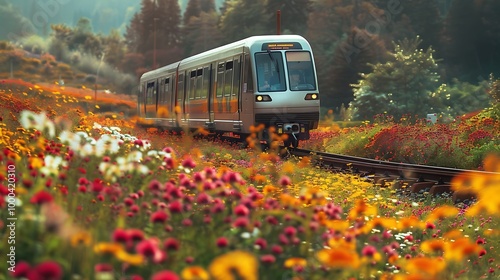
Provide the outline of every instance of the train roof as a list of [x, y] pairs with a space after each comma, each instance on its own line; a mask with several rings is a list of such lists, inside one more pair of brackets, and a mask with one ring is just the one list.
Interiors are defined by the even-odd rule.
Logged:
[[187, 63], [210, 56], [218, 53], [237, 48], [242, 47], [250, 47], [256, 44], [261, 44], [265, 42], [283, 42], [298, 41], [307, 42], [306, 39], [299, 35], [262, 35], [258, 36], [253, 36], [209, 50], [183, 59], [179, 61], [159, 68], [145, 73], [141, 76], [141, 80], [151, 77], [152, 78], [156, 76], [161, 73], [168, 72], [175, 69], [182, 64]]

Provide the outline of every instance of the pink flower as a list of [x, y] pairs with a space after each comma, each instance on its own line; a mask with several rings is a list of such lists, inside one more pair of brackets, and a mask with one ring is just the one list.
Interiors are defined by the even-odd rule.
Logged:
[[94, 271], [97, 272], [109, 272], [113, 271], [113, 266], [111, 264], [105, 263], [99, 263], [94, 266]]
[[289, 237], [296, 235], [297, 231], [295, 227], [291, 226], [287, 226], [284, 230], [284, 234]]
[[276, 259], [273, 255], [269, 254], [265, 255], [262, 255], [260, 258], [261, 262], [265, 264], [271, 264], [275, 262], [276, 260]]
[[240, 217], [236, 218], [236, 219], [233, 224], [234, 226], [239, 228], [243, 228], [248, 226], [249, 222], [248, 218], [244, 217]]
[[168, 214], [163, 211], [159, 210], [155, 212], [151, 215], [151, 222], [156, 223], [161, 223], [165, 222], [168, 218]]
[[235, 207], [234, 212], [237, 216], [248, 216], [249, 212], [249, 210], [245, 205], [241, 204], [240, 204]]
[[267, 242], [266, 240], [262, 238], [258, 238], [255, 242], [254, 244], [258, 246], [259, 246], [260, 249], [263, 250], [267, 248]]
[[14, 271], [10, 273], [12, 277], [17, 278], [27, 278], [27, 276], [30, 270], [31, 269], [29, 264], [28, 263], [24, 261], [20, 261], [20, 262], [16, 264], [15, 271]]
[[112, 235], [112, 240], [115, 242], [121, 243], [125, 243], [128, 242], [130, 237], [126, 230], [118, 228], [119, 229], [115, 229]]
[[291, 184], [292, 182], [290, 178], [288, 176], [284, 175], [279, 179], [279, 182], [278, 183], [282, 186], [287, 186]]
[[46, 261], [44, 262], [39, 264], [31, 271], [29, 273], [28, 279], [35, 279], [52, 280], [61, 279], [63, 275], [63, 272], [61, 267], [57, 262], [53, 261]]
[[164, 248], [167, 250], [173, 250], [177, 251], [179, 249], [180, 245], [178, 240], [172, 237], [168, 237], [164, 242]]
[[362, 254], [365, 256], [369, 256], [370, 257], [374, 256], [377, 251], [375, 247], [370, 245], [365, 246], [362, 250]]
[[172, 213], [181, 213], [183, 208], [183, 207], [181, 202], [176, 200], [176, 201], [171, 202], [169, 205], [169, 211]]
[[136, 252], [142, 255], [147, 258], [151, 259], [153, 262], [157, 264], [162, 262], [166, 260], [166, 256], [167, 257], [165, 252], [158, 248], [159, 241], [158, 240], [154, 238], [149, 238], [151, 239], [141, 241], [141, 242], [136, 245]]
[[227, 246], [229, 242], [228, 242], [227, 238], [223, 237], [219, 237], [216, 241], [216, 245], [221, 248], [223, 248]]
[[152, 280], [180, 280], [180, 278], [174, 272], [166, 270], [164, 270], [154, 274], [151, 279]]

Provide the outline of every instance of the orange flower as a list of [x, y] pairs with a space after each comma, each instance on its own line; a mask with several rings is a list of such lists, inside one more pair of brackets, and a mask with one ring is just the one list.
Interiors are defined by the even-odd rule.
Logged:
[[377, 209], [374, 207], [370, 205], [363, 200], [361, 199], [360, 199], [356, 201], [356, 206], [349, 211], [348, 219], [353, 220], [359, 217], [366, 216], [375, 216], [377, 213]]
[[92, 240], [91, 236], [88, 232], [84, 231], [79, 231], [71, 236], [70, 241], [71, 245], [74, 247], [81, 245], [85, 245], [86, 246], [90, 245], [90, 244]]
[[355, 251], [344, 248], [333, 248], [329, 249], [324, 249], [317, 252], [317, 257], [320, 262], [326, 266], [334, 268], [345, 269], [357, 269], [360, 265], [360, 259], [358, 255]]
[[465, 257], [471, 255], [475, 255], [483, 248], [474, 242], [472, 242], [466, 237], [462, 237], [454, 241], [447, 242], [447, 247], [444, 256], [447, 260], [450, 260], [459, 262]]
[[446, 268], [446, 262], [441, 258], [436, 258], [418, 257], [409, 260], [405, 262], [403, 267], [411, 274], [415, 274], [424, 276], [429, 277], [434, 277]]
[[241, 279], [252, 280], [257, 279], [258, 271], [258, 262], [254, 255], [248, 252], [242, 251], [233, 251], [217, 257], [213, 260], [209, 267], [210, 274], [212, 275], [214, 280], [226, 280]]
[[453, 217], [457, 215], [458, 214], [458, 210], [457, 208], [453, 206], [446, 205], [437, 208], [432, 211], [427, 218], [426, 222], [434, 222], [435, 220], [439, 220], [443, 219], [447, 217]]
[[401, 218], [398, 222], [399, 222], [397, 226], [398, 230], [403, 230], [412, 228], [417, 227], [415, 228], [420, 228], [424, 227], [424, 226], [421, 220], [415, 216], [411, 216], [409, 217], [405, 217]]
[[180, 275], [182, 279], [187, 280], [206, 280], [210, 279], [210, 275], [209, 274], [205, 269], [199, 266], [191, 266], [183, 269]]
[[284, 266], [287, 268], [300, 267], [305, 267], [307, 264], [307, 260], [303, 258], [291, 257], [293, 258], [288, 258], [286, 261], [285, 259]]
[[500, 156], [492, 154], [490, 154], [484, 159], [483, 164], [485, 171], [494, 172], [500, 172]]
[[426, 253], [443, 252], [445, 251], [446, 244], [443, 240], [435, 239], [430, 239], [432, 240], [427, 240], [423, 242], [422, 243], [420, 246], [421, 250]]

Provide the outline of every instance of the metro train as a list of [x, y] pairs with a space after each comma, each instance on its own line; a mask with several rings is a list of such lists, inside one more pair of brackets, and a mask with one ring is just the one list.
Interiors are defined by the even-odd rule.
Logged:
[[140, 79], [140, 86], [137, 111], [139, 117], [152, 126], [169, 131], [187, 129], [193, 130], [201, 128], [219, 135], [228, 134], [244, 140], [252, 133], [252, 126], [264, 125], [260, 135], [262, 141], [268, 141], [270, 127], [278, 134], [288, 134], [288, 139], [283, 142], [285, 146], [299, 147], [299, 140], [310, 139], [310, 130], [318, 128], [320, 107], [320, 98], [313, 54], [310, 45], [305, 38], [297, 35], [265, 35], [251, 37], [210, 50], [143, 74]]

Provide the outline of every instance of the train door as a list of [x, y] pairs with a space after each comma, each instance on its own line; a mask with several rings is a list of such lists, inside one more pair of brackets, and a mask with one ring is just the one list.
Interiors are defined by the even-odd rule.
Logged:
[[241, 130], [240, 114], [241, 114], [242, 105], [240, 101], [241, 99], [241, 67], [242, 65], [241, 60], [241, 56], [236, 56], [233, 61], [233, 84], [232, 82], [233, 87], [231, 93], [230, 108], [230, 112], [233, 113], [233, 126], [234, 130], [239, 131]]
[[185, 120], [184, 114], [185, 110], [185, 106], [184, 102], [185, 98], [184, 85], [184, 73], [179, 73], [177, 78], [177, 86], [176, 99], [175, 106], [174, 110], [175, 110], [177, 124], [176, 124], [179, 128], [182, 124], [183, 120]]

